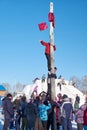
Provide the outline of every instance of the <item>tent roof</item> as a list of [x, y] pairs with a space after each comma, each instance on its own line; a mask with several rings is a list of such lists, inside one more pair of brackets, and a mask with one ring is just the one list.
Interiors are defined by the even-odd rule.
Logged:
[[2, 85], [0, 85], [0, 91], [6, 91], [6, 88]]

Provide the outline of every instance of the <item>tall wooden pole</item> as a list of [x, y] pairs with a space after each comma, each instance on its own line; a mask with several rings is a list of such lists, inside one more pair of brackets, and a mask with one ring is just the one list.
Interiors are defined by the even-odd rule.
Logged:
[[[54, 74], [54, 47], [53, 49], [54, 43], [54, 31], [53, 22], [50, 22], [50, 45], [51, 43], [50, 50], [50, 54], [51, 60], [50, 58], [51, 62], [51, 69], [52, 67], [51, 71], [51, 75], [53, 74]], [[51, 97], [51, 100], [55, 101], [56, 92], [54, 91], [56, 90], [55, 87], [55, 77], [50, 76], [52, 77], [50, 79], [50, 89], [51, 95], [50, 93]], [[54, 108], [53, 119], [53, 130], [56, 130], [57, 129], [56, 122], [56, 113]], [[50, 2], [50, 13], [53, 13], [53, 2]]]
[[[52, 70], [51, 68], [51, 74], [54, 74], [54, 48], [53, 48], [54, 44], [54, 31], [53, 22], [50, 22], [50, 44], [52, 44], [53, 46], [50, 46], [50, 52], [51, 60], [50, 58], [51, 62], [51, 66]], [[55, 78], [53, 77], [51, 77], [51, 98], [54, 102], [55, 98], [55, 94], [56, 96], [55, 91]], [[50, 2], [50, 13], [53, 13], [53, 2]]]

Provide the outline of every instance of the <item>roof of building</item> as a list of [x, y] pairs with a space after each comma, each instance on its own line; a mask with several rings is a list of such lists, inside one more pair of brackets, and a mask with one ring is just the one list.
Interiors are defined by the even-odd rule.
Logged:
[[6, 88], [2, 85], [0, 85], [0, 91], [6, 91]]

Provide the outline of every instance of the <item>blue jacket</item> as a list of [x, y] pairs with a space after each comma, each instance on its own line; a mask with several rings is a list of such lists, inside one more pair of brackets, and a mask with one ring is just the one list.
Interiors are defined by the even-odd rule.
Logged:
[[40, 119], [43, 121], [47, 121], [48, 120], [48, 116], [47, 111], [48, 110], [51, 108], [51, 104], [49, 102], [48, 106], [42, 103], [43, 104], [39, 104], [39, 107], [38, 105]]

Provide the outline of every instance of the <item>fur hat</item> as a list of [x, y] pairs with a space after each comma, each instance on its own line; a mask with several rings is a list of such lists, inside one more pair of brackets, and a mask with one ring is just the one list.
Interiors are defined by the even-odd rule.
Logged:
[[62, 98], [64, 98], [62, 99], [68, 98], [68, 97], [65, 93]]
[[69, 99], [67, 95], [65, 93], [62, 98], [63, 98], [63, 101], [69, 101]]

